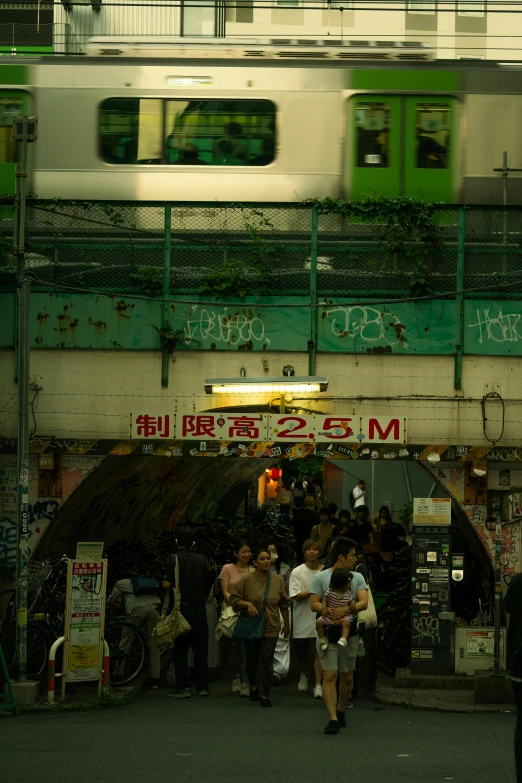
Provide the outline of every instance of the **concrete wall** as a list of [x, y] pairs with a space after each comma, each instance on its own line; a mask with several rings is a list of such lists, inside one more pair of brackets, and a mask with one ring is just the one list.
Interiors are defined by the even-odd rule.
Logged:
[[387, 505], [390, 509], [394, 521], [401, 522], [396, 512], [413, 497], [426, 497], [430, 495], [434, 497], [443, 497], [447, 494], [437, 485], [433, 488], [434, 481], [416, 463], [387, 461], [363, 462], [329, 460], [325, 465], [325, 483], [328, 502], [335, 502], [339, 509], [344, 508], [351, 510], [349, 494], [360, 478], [364, 479], [367, 486], [366, 504], [370, 510], [372, 517], [377, 517], [380, 506]]
[[[161, 354], [153, 351], [66, 351], [57, 349], [31, 351], [31, 377], [40, 376], [42, 389], [34, 403], [37, 433], [59, 437], [129, 438], [129, 415], [137, 411], [153, 413], [200, 410], [270, 403], [270, 395], [235, 397], [217, 397], [204, 394], [205, 378], [239, 377], [242, 365], [249, 377], [281, 375], [283, 366], [291, 363], [297, 375], [308, 375], [308, 358], [306, 354], [280, 352], [256, 353], [245, 351], [240, 353], [184, 351], [171, 355], [169, 387], [161, 388]], [[433, 356], [318, 354], [317, 373], [330, 379], [328, 392], [292, 404], [299, 407], [341, 414], [404, 415], [408, 420], [407, 442], [413, 444], [459, 444], [489, 446], [483, 432], [481, 401], [486, 390], [497, 389], [505, 402], [505, 427], [499, 446], [521, 445], [522, 440], [522, 368], [519, 361], [510, 357], [465, 357], [463, 363], [463, 390], [457, 394], [453, 388], [454, 360], [452, 356]], [[0, 349], [0, 436], [16, 435], [16, 386], [14, 382], [14, 351]], [[500, 438], [502, 410], [501, 403], [490, 403], [487, 409], [487, 435], [492, 439]], [[263, 360], [268, 360], [268, 371], [264, 371]]]
[[[62, 456], [60, 475], [59, 492], [52, 497], [39, 494], [39, 480], [38, 457], [31, 455], [29, 477], [29, 550], [32, 555], [40, 539], [55, 516], [61, 504], [96, 467], [103, 461], [103, 457], [69, 456]], [[16, 555], [16, 508], [15, 495], [17, 483], [16, 478], [16, 456], [0, 456], [0, 508], [4, 513], [0, 514], [0, 561], [14, 567]]]

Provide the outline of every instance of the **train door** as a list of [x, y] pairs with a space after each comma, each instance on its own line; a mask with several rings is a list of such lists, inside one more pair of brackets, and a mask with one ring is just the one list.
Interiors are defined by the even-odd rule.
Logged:
[[0, 195], [12, 195], [15, 191], [15, 170], [18, 159], [18, 144], [13, 139], [13, 120], [15, 116], [27, 114], [31, 98], [25, 93], [15, 90], [1, 89], [0, 94]]
[[349, 130], [346, 143], [345, 194], [353, 200], [379, 194], [387, 197], [404, 196], [421, 199], [428, 202], [439, 201], [454, 203], [456, 199], [457, 177], [457, 101], [451, 97], [377, 95], [353, 97], [348, 103]]

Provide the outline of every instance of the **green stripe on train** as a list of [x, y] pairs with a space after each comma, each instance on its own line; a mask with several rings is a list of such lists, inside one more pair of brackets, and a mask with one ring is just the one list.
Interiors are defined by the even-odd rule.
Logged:
[[351, 81], [353, 89], [362, 89], [383, 91], [388, 90], [404, 90], [424, 93], [429, 92], [451, 92], [459, 90], [459, 80], [458, 73], [450, 71], [423, 70], [419, 71], [409, 70], [357, 70], [353, 71]]
[[28, 66], [22, 65], [8, 65], [0, 64], [0, 85], [24, 85], [29, 83], [29, 70]]

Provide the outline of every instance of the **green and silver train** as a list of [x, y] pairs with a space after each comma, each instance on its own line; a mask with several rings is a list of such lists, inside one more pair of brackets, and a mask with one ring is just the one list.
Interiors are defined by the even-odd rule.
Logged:
[[[90, 42], [86, 56], [5, 61], [0, 66], [0, 187], [3, 193], [12, 193], [17, 149], [11, 138], [12, 117], [20, 112], [38, 116], [38, 139], [30, 148], [30, 190], [42, 198], [131, 200], [136, 201], [265, 201], [294, 202], [309, 198], [339, 197], [357, 199], [369, 194], [398, 195], [450, 203], [502, 203], [503, 187], [497, 171], [507, 151], [510, 168], [522, 168], [522, 69], [517, 63], [434, 61], [426, 48], [383, 48], [366, 53], [350, 48], [350, 41], [319, 41], [305, 46], [250, 42], [157, 42], [148, 45], [111, 39]], [[511, 173], [508, 182], [508, 203], [522, 203], [522, 177]]]

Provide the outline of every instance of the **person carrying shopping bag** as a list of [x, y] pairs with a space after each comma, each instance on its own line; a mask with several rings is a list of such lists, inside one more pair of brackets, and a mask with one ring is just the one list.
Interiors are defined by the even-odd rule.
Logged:
[[[222, 592], [224, 597], [223, 612], [231, 608], [230, 597], [240, 579], [254, 570], [249, 564], [251, 557], [251, 547], [245, 540], [237, 540], [233, 546], [234, 562], [224, 565], [219, 576]], [[250, 693], [248, 675], [246, 669], [246, 656], [243, 640], [231, 637], [230, 641], [229, 660], [233, 668], [232, 693], [239, 693], [241, 697], [248, 697]]]
[[[284, 636], [288, 637], [290, 628], [289, 621], [289, 609], [290, 603], [286, 586], [282, 577], [275, 573], [271, 573], [271, 556], [267, 549], [260, 548], [254, 554], [255, 571], [240, 580], [230, 598], [232, 606], [241, 613], [234, 631], [234, 637], [243, 639], [245, 644], [247, 672], [250, 680], [250, 699], [261, 703], [261, 707], [271, 707], [269, 692], [273, 677], [274, 655], [280, 629], [280, 611], [283, 617]], [[258, 684], [258, 663], [260, 667], [259, 687]]]

